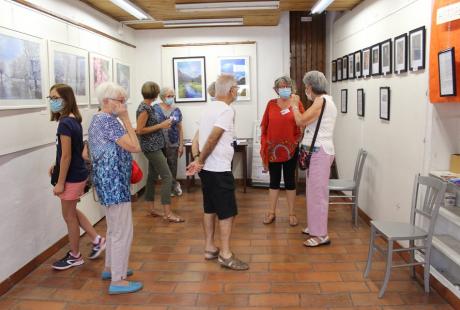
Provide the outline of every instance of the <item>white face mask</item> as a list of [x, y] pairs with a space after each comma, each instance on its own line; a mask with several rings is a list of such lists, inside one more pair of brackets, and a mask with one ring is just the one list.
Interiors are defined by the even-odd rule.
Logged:
[[305, 91], [305, 95], [306, 94], [308, 100], [313, 101], [313, 99], [311, 95], [311, 94], [308, 93], [306, 89]]

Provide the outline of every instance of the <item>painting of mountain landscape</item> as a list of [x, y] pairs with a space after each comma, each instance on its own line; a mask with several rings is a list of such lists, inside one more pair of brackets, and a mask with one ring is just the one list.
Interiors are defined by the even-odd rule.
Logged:
[[230, 74], [234, 76], [237, 81], [239, 87], [238, 92], [238, 101], [246, 100], [250, 100], [249, 73], [249, 57], [243, 57], [239, 56], [237, 57], [220, 57], [218, 62], [219, 68], [219, 74]]
[[176, 92], [176, 102], [206, 102], [205, 67], [205, 57], [190, 57], [188, 58], [173, 58], [174, 87]]

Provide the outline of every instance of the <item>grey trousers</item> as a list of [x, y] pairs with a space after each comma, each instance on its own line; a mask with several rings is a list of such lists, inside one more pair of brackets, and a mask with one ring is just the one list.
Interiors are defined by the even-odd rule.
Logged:
[[151, 152], [145, 152], [144, 154], [148, 160], [149, 164], [148, 178], [146, 184], [145, 201], [154, 201], [155, 191], [155, 182], [160, 175], [161, 179], [161, 204], [166, 205], [171, 203], [171, 198], [172, 176], [166, 158], [161, 150]]
[[178, 183], [176, 179], [177, 175], [177, 171], [178, 153], [178, 148], [179, 147], [176, 146], [172, 147], [164, 147], [163, 151], [167, 160], [167, 163], [169, 167], [172, 177], [172, 191], [174, 191], [174, 189], [177, 183]]

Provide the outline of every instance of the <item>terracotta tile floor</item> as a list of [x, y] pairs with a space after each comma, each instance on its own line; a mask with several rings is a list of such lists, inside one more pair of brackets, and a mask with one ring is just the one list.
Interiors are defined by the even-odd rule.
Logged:
[[[305, 223], [304, 196], [297, 196], [297, 212], [300, 223], [298, 227], [290, 227], [288, 223], [286, 201], [282, 192], [276, 222], [268, 226], [261, 224], [267, 203], [267, 190], [250, 188], [245, 195], [239, 187], [236, 192], [240, 211], [234, 230], [232, 246], [235, 253], [242, 259], [250, 263], [250, 270], [246, 272], [237, 272], [222, 269], [215, 261], [207, 262], [202, 258], [203, 246], [201, 220], [202, 214], [200, 189], [196, 187], [193, 192], [173, 199], [174, 209], [188, 220], [183, 224], [169, 224], [148, 215], [141, 200], [133, 204], [135, 231], [130, 265], [134, 270], [133, 280], [144, 281], [144, 290], [135, 294], [112, 296], [107, 295], [108, 282], [99, 279], [104, 259], [93, 261], [87, 260], [84, 265], [65, 271], [58, 272], [51, 269], [50, 264], [65, 253], [66, 249], [62, 250], [38, 268], [6, 294], [0, 298], [0, 309], [114, 309], [118, 310], [139, 309], [163, 310], [184, 309], [212, 309], [216, 310], [245, 309], [261, 310], [270, 309], [386, 309], [453, 309], [435, 292], [425, 295], [420, 284], [410, 279], [408, 271], [403, 269], [394, 271], [384, 299], [376, 298], [383, 276], [384, 263], [381, 256], [377, 256], [369, 279], [363, 279], [362, 274], [367, 256], [369, 232], [367, 225], [361, 222], [359, 229], [354, 229], [351, 224], [350, 212], [348, 208], [337, 206], [330, 210], [329, 226], [332, 245], [310, 249], [301, 245], [305, 237], [299, 232]], [[89, 252], [89, 241], [85, 236], [81, 241], [83, 254]], [[102, 234], [105, 230], [105, 221], [101, 221], [96, 227]]]

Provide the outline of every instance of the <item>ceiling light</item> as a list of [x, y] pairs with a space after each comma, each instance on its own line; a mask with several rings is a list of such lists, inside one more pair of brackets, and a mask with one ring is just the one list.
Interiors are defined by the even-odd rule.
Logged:
[[320, 0], [318, 1], [317, 1], [311, 10], [311, 14], [319, 14], [323, 12], [334, 0]]
[[128, 0], [109, 0], [113, 3], [119, 7], [133, 16], [140, 20], [153, 19], [152, 17], [136, 5], [130, 1]]
[[224, 18], [222, 19], [198, 19], [176, 20], [166, 20], [163, 22], [165, 28], [194, 27], [220, 26], [243, 26], [243, 18]]
[[180, 12], [210, 11], [233, 10], [274, 10], [279, 9], [279, 1], [257, 1], [255, 2], [226, 2], [204, 3], [198, 3], [176, 4], [175, 6], [176, 10]]

